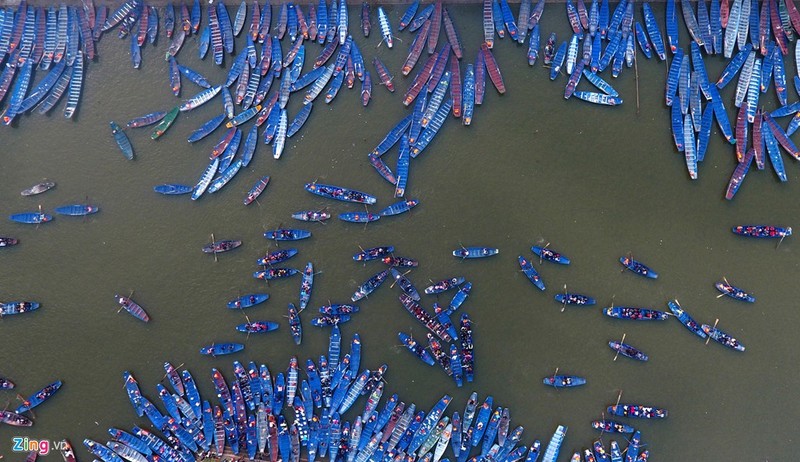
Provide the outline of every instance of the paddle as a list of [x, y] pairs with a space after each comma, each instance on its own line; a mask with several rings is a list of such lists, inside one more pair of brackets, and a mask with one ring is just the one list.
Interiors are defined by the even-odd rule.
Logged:
[[541, 265], [543, 261], [544, 249], [546, 249], [549, 245], [550, 244], [548, 241], [539, 253], [539, 260], [540, 265]]
[[[717, 328], [716, 327], [718, 324], [719, 319], [717, 318], [715, 321], [714, 325], [710, 332]], [[709, 332], [709, 335], [707, 336], [705, 344], [708, 345], [709, 341], [711, 340], [711, 336]]]
[[783, 233], [782, 237], [781, 238], [776, 246], [776, 251], [780, 245], [783, 241], [787, 235], [787, 234], [791, 232], [791, 227], [787, 227], [787, 232]]
[[[730, 284], [727, 280], [725, 276], [723, 276], [723, 281], [724, 281], [726, 285], [730, 286]], [[716, 296], [716, 298], [720, 298], [728, 294], [724, 292], [719, 295]]]
[[211, 233], [211, 243], [212, 249], [214, 256], [215, 262], [218, 262], [217, 253], [216, 249], [214, 233]]
[[551, 385], [556, 389], [558, 389], [558, 387], [556, 385], [556, 377], [559, 370], [559, 367], [557, 367], [553, 375], [553, 380]]
[[[121, 307], [117, 312], [118, 315], [123, 309], [126, 309], [125, 304], [124, 302], [121, 303]], [[132, 289], [128, 297], [126, 298], [130, 301], [131, 298], [134, 292], [134, 290]]]
[[[614, 361], [616, 361], [620, 352], [619, 348], [618, 350], [617, 348], [615, 356], [613, 360]], [[621, 339], [620, 343], [621, 345], [624, 341], [626, 334], [627, 333], [623, 333], [622, 339]]]
[[567, 297], [568, 295], [567, 290], [567, 286], [565, 282], [564, 287], [564, 297], [562, 301], [562, 307], [561, 311], [562, 313], [564, 312], [567, 305]]

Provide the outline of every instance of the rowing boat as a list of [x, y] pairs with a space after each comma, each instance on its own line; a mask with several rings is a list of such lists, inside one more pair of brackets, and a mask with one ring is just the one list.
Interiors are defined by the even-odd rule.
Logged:
[[292, 218], [303, 221], [312, 222], [321, 222], [331, 218], [331, 214], [323, 210], [316, 211], [301, 211], [292, 213]]
[[752, 303], [755, 302], [755, 298], [745, 291], [738, 287], [734, 286], [730, 284], [726, 281], [720, 281], [716, 283], [715, 282], [715, 286], [721, 293], [737, 300], [748, 302]]
[[21, 404], [17, 407], [15, 411], [17, 414], [21, 414], [32, 409], [41, 404], [52, 396], [62, 387], [62, 383], [59, 379], [38, 391], [26, 399], [23, 400]]
[[219, 240], [206, 245], [201, 249], [205, 253], [217, 253], [229, 251], [239, 247], [243, 242], [239, 240]]
[[645, 265], [640, 262], [633, 259], [629, 257], [620, 257], [619, 262], [626, 268], [635, 273], [645, 277], [654, 279], [658, 277], [658, 274]]
[[0, 237], [0, 248], [4, 247], [8, 247], [12, 246], [17, 245], [19, 241], [17, 239], [10, 237]]
[[191, 193], [193, 188], [191, 186], [179, 184], [161, 184], [163, 185], [158, 185], [153, 188], [155, 192], [165, 195], [179, 195]]
[[0, 410], [0, 422], [11, 426], [22, 427], [29, 427], [33, 425], [33, 420], [29, 419], [29, 418], [11, 411], [4, 410]]
[[499, 254], [499, 249], [495, 248], [483, 247], [462, 247], [462, 248], [453, 250], [452, 255], [459, 258], [466, 259], [483, 258]]
[[339, 219], [343, 221], [355, 223], [367, 223], [376, 221], [380, 219], [381, 215], [368, 212], [345, 212], [339, 214]]
[[260, 279], [268, 280], [284, 278], [290, 277], [295, 275], [299, 273], [298, 269], [290, 268], [268, 268], [261, 271], [257, 271], [253, 273], [253, 277]]
[[226, 303], [229, 309], [235, 309], [248, 308], [254, 306], [263, 302], [269, 299], [269, 295], [265, 293], [254, 293], [237, 297], [237, 298]]
[[305, 309], [310, 299], [313, 287], [314, 273], [313, 263], [309, 261], [303, 271], [302, 280], [299, 295], [300, 312]]
[[792, 235], [792, 229], [790, 226], [785, 228], [766, 225], [740, 225], [732, 228], [732, 233], [743, 236], [759, 238], [783, 238]]
[[643, 308], [616, 306], [604, 308], [603, 313], [607, 316], [615, 318], [622, 319], [645, 321], [655, 320], [657, 321], [666, 320], [668, 317], [667, 313], [657, 310]]
[[632, 426], [614, 421], [610, 420], [601, 420], [599, 421], [592, 421], [592, 427], [607, 433], [633, 433], [635, 429]]
[[42, 182], [22, 191], [21, 194], [23, 196], [28, 196], [37, 195], [48, 191], [57, 185], [53, 182], [48, 181]]
[[424, 289], [425, 294], [431, 295], [440, 293], [456, 288], [465, 281], [465, 277], [454, 277], [452, 278], [446, 279], [436, 282], [429, 286]]
[[130, 313], [130, 314], [144, 322], [149, 322], [149, 316], [141, 306], [128, 297], [121, 296], [117, 294], [115, 294], [114, 298], [121, 307]]
[[543, 291], [545, 290], [545, 286], [540, 276], [536, 270], [528, 260], [522, 256], [519, 256], [518, 260], [522, 271], [531, 282], [538, 288]]
[[721, 330], [713, 326], [703, 324], [701, 327], [702, 331], [707, 334], [710, 338], [727, 347], [739, 351], [745, 351], [745, 346], [741, 344], [738, 340]]
[[265, 238], [278, 241], [291, 241], [305, 239], [311, 237], [311, 232], [306, 230], [298, 229], [288, 229], [280, 228], [280, 229], [265, 231], [264, 236]]
[[21, 301], [15, 301], [13, 302], [0, 303], [0, 317], [4, 316], [24, 313], [33, 311], [39, 308], [39, 302]]
[[565, 265], [570, 265], [570, 260], [565, 256], [546, 247], [532, 246], [531, 251], [542, 259], [548, 261]]
[[662, 419], [668, 417], [668, 411], [665, 409], [635, 404], [619, 404], [607, 407], [607, 412], [612, 415], [635, 418], [650, 419]]
[[394, 250], [394, 246], [380, 246], [366, 249], [362, 249], [362, 251], [353, 255], [353, 260], [358, 261], [368, 261], [376, 259], [382, 258], [391, 254]]
[[232, 354], [240, 351], [244, 349], [244, 345], [237, 343], [221, 343], [219, 344], [213, 344], [205, 346], [200, 349], [200, 353], [203, 355], [212, 356], [216, 356]]
[[291, 248], [287, 249], [284, 249], [265, 254], [265, 256], [257, 260], [257, 265], [267, 266], [279, 263], [289, 259], [294, 256], [298, 253], [297, 249]]
[[323, 327], [336, 326], [339, 324], [347, 322], [351, 319], [349, 315], [337, 315], [333, 316], [329, 315], [322, 315], [314, 318], [310, 321], [313, 326], [319, 327]]
[[296, 345], [300, 345], [302, 340], [302, 328], [301, 319], [297, 310], [293, 304], [289, 302], [288, 307], [288, 319], [290, 330], [291, 335]]
[[586, 379], [582, 377], [571, 375], [554, 375], [543, 378], [543, 382], [545, 385], [552, 386], [556, 388], [564, 388], [575, 387], [580, 386], [586, 384]]
[[355, 302], [365, 297], [367, 297], [385, 281], [391, 270], [387, 269], [376, 274], [360, 285], [356, 291], [351, 297], [351, 301]]
[[648, 361], [648, 356], [638, 349], [628, 344], [623, 343], [616, 341], [609, 341], [608, 346], [613, 350], [624, 356], [637, 360], [642, 361]]
[[377, 202], [377, 200], [374, 196], [358, 191], [346, 188], [330, 185], [318, 184], [314, 182], [305, 184], [305, 189], [309, 192], [324, 197], [341, 201], [358, 203], [373, 204]]
[[429, 352], [412, 337], [407, 334], [403, 333], [398, 333], [398, 337], [404, 346], [422, 361], [432, 367], [435, 363], [434, 359]]
[[133, 160], [134, 155], [132, 146], [130, 141], [127, 136], [119, 125], [118, 125], [112, 120], [109, 124], [112, 130], [112, 133], [118, 146], [122, 152], [125, 157], [129, 160]]
[[415, 199], [410, 199], [406, 200], [402, 200], [394, 204], [388, 206], [379, 212], [379, 216], [392, 216], [407, 212], [417, 205], [418, 205], [419, 201]]
[[61, 215], [76, 216], [83, 216], [96, 213], [99, 211], [99, 207], [86, 204], [74, 204], [72, 205], [67, 205], [55, 208], [55, 212]]
[[671, 300], [667, 302], [671, 311], [684, 326], [699, 337], [704, 339], [708, 336], [702, 329], [700, 325], [687, 313], [678, 305], [677, 300]]
[[279, 324], [275, 322], [267, 321], [254, 321], [237, 325], [236, 328], [237, 331], [245, 333], [267, 333], [279, 329]]

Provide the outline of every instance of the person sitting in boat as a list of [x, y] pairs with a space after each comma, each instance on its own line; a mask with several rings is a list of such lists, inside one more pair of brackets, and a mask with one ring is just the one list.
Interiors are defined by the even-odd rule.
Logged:
[[254, 304], [256, 302], [256, 298], [255, 295], [250, 295], [249, 300], [251, 304]]

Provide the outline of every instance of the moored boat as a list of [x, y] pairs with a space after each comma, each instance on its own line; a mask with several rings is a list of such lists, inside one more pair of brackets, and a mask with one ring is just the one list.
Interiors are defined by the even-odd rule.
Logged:
[[304, 188], [309, 192], [324, 197], [341, 201], [358, 203], [373, 204], [377, 202], [377, 200], [374, 196], [358, 191], [337, 186], [314, 183], [307, 183]]
[[166, 195], [179, 195], [191, 193], [193, 189], [193, 187], [187, 185], [177, 184], [162, 184], [153, 187], [154, 191], [161, 194]]
[[248, 205], [257, 199], [264, 190], [269, 183], [271, 177], [267, 176], [263, 176], [254, 185], [243, 200], [244, 205]]

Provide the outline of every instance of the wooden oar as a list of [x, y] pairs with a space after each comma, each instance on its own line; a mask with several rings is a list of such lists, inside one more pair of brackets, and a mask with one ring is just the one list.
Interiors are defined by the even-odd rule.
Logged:
[[[720, 298], [728, 294], [724, 292], [716, 296], [716, 298]], [[730, 285], [725, 276], [723, 276], [723, 280], [729, 287]]]
[[[711, 340], [711, 336], [710, 333], [709, 333], [706, 339], [705, 345], [706, 344], [707, 346], [710, 340]], [[711, 331], [713, 331], [716, 327], [718, 324], [719, 319], [717, 318]]]
[[542, 251], [548, 247], [550, 243], [548, 242], [547, 242], [540, 252], [539, 255], [539, 260], [540, 266], [543, 262], [543, 254], [545, 253]]
[[[127, 297], [129, 301], [132, 301], [131, 298], [135, 290], [131, 290], [131, 291], [128, 297]], [[125, 310], [125, 305], [123, 304], [121, 304], [121, 307], [117, 312], [118, 315], [124, 308]]]
[[[618, 350], [617, 348], [615, 356], [613, 360], [614, 361], [616, 361], [620, 352], [619, 348]], [[627, 333], [623, 333], [622, 340], [621, 338], [620, 343], [621, 345], [624, 341], [626, 334]]]
[[564, 287], [564, 298], [562, 302], [562, 307], [561, 312], [564, 312], [567, 305], [567, 294], [568, 296], [567, 290], [567, 286], [565, 282]]
[[[780, 245], [783, 241], [787, 234], [788, 233], [784, 233], [783, 235], [776, 246], [776, 251]], [[791, 227], [788, 227], [787, 230], [789, 232], [791, 231]]]
[[215, 244], [215, 240], [214, 233], [211, 233], [211, 245], [214, 256], [215, 262], [218, 262], [217, 253]]

